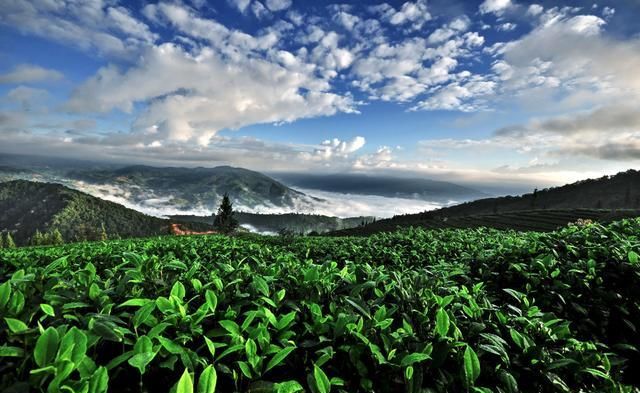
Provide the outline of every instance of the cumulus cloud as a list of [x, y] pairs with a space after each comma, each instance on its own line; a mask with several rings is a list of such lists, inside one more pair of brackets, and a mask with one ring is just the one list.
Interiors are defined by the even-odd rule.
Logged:
[[[145, 6], [145, 15], [156, 21], [165, 20], [186, 35], [208, 43], [189, 50], [172, 42], [151, 46], [144, 51], [137, 64], [124, 71], [113, 65], [104, 67], [75, 90], [66, 106], [76, 112], [108, 112], [114, 109], [131, 112], [136, 103], [147, 103], [146, 109], [139, 114], [133, 124], [134, 131], [143, 134], [151, 134], [150, 138], [183, 141], [193, 140], [205, 146], [216, 132], [225, 128], [236, 129], [250, 124], [288, 122], [301, 118], [330, 115], [340, 112], [356, 113], [354, 102], [350, 96], [333, 93], [329, 82], [330, 75], [317, 76], [316, 66], [286, 51], [270, 51], [278, 38], [278, 32], [270, 31], [256, 37], [227, 28], [216, 21], [199, 17], [190, 10], [177, 5], [163, 3]], [[352, 62], [352, 54], [337, 46], [337, 37], [330, 34], [323, 37], [320, 43], [325, 50], [314, 55], [321, 56], [335, 68], [345, 68]]]
[[484, 2], [479, 6], [479, 10], [481, 14], [494, 13], [492, 14], [500, 15], [506, 10], [512, 6], [511, 0], [484, 0]]
[[274, 12], [286, 10], [288, 8], [292, 5], [292, 0], [266, 0], [266, 5], [268, 9]]
[[13, 84], [30, 83], [59, 80], [63, 78], [63, 74], [58, 71], [41, 67], [36, 65], [22, 64], [17, 66], [12, 70], [6, 73], [0, 75], [0, 84]]
[[127, 9], [99, 0], [90, 0], [79, 2], [71, 0], [33, 1], [24, 0], [2, 1], [3, 14], [0, 20], [0, 24], [12, 26], [24, 33], [34, 35], [66, 44], [90, 52], [96, 51], [105, 56], [114, 56], [124, 59], [136, 53], [140, 48], [150, 44], [157, 38], [145, 23], [134, 18]]
[[308, 160], [329, 160], [337, 158], [345, 158], [362, 148], [366, 142], [365, 138], [361, 136], [357, 136], [349, 141], [344, 141], [337, 138], [334, 138], [330, 140], [326, 140], [321, 143], [320, 147], [316, 148], [313, 153], [306, 153], [308, 152], [301, 153], [301, 158]]
[[539, 4], [532, 4], [528, 7], [527, 11], [527, 15], [534, 16], [534, 17], [539, 15], [544, 11], [544, 7]]

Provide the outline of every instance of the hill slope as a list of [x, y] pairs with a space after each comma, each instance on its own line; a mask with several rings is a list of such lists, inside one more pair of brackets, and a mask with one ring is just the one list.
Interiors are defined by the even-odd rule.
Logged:
[[57, 228], [67, 241], [99, 239], [104, 224], [105, 232], [111, 237], [134, 237], [167, 234], [169, 230], [168, 221], [145, 215], [112, 202], [102, 200], [57, 184], [31, 182], [18, 180], [0, 183], [0, 231], [10, 231], [19, 245], [25, 245], [37, 229], [42, 232]]
[[399, 227], [417, 226], [431, 228], [470, 228], [485, 226], [506, 229], [533, 230], [551, 230], [581, 218], [607, 222], [615, 219], [640, 216], [640, 171], [631, 170], [611, 176], [607, 176], [597, 179], [590, 179], [558, 187], [546, 189], [515, 197], [511, 196], [478, 200], [436, 210], [416, 214], [404, 215], [378, 221], [362, 227], [340, 231], [335, 234], [348, 235], [362, 235], [393, 230]]

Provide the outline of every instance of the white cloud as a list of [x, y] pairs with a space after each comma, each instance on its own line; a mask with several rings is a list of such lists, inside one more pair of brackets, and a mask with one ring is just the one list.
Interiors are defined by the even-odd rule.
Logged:
[[270, 13], [269, 11], [261, 2], [257, 1], [253, 1], [252, 6], [251, 4], [251, 9], [254, 15], [259, 19], [261, 19], [266, 17], [271, 14]]
[[492, 13], [500, 15], [506, 10], [512, 6], [511, 0], [485, 0], [479, 7], [479, 11], [483, 14]]
[[362, 148], [366, 142], [365, 137], [357, 136], [349, 141], [344, 141], [337, 138], [323, 141], [319, 147], [314, 150], [313, 154], [307, 153], [308, 152], [301, 153], [300, 157], [306, 160], [331, 160], [337, 158], [345, 158]]
[[282, 11], [288, 8], [292, 5], [292, 0], [266, 0], [266, 5], [268, 9], [274, 12], [281, 11]]
[[615, 14], [615, 9], [611, 7], [604, 7], [602, 11], [602, 14], [605, 19], [608, 19], [614, 16]]
[[399, 10], [397, 10], [385, 3], [378, 6], [369, 7], [371, 11], [379, 14], [392, 25], [404, 25], [409, 24], [410, 29], [415, 30], [421, 29], [426, 22], [432, 19], [432, 17], [428, 9], [426, 0], [418, 0], [414, 2], [409, 1], [404, 3]]
[[517, 24], [516, 24], [508, 22], [497, 26], [497, 30], [502, 31], [510, 31], [514, 30], [517, 26]]
[[39, 66], [27, 64], [17, 65], [12, 71], [4, 74], [0, 74], [0, 84], [11, 84], [30, 83], [48, 81], [53, 81], [63, 79], [63, 74], [55, 70], [47, 69]]
[[538, 4], [532, 4], [528, 7], [527, 11], [527, 15], [534, 16], [534, 17], [539, 15], [544, 11], [544, 7]]
[[111, 6], [111, 2], [104, 2], [100, 0], [90, 0], [79, 2], [71, 0], [55, 0], [34, 2], [26, 0], [2, 1], [3, 16], [0, 20], [0, 24], [9, 25], [24, 33], [34, 35], [66, 44], [91, 53], [97, 52], [104, 56], [113, 56], [125, 59], [135, 54], [141, 48], [150, 44], [157, 38], [143, 22], [137, 20], [124, 8]]
[[227, 0], [229, 4], [233, 6], [235, 8], [242, 13], [246, 11], [249, 6], [251, 2], [251, 0]]

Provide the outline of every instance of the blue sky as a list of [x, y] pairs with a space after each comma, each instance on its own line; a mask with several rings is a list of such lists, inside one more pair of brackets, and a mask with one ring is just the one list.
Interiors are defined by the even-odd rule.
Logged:
[[39, 154], [154, 165], [210, 166], [227, 164], [270, 172], [287, 171], [389, 173], [401, 176], [408, 174], [464, 182], [551, 185], [638, 167], [640, 160], [640, 114], [636, 108], [640, 91], [640, 41], [636, 18], [640, 16], [640, 3], [632, 1], [543, 1], [536, 3], [511, 0], [348, 2], [279, 0], [157, 1], [73, 0], [0, 1], [0, 151]]

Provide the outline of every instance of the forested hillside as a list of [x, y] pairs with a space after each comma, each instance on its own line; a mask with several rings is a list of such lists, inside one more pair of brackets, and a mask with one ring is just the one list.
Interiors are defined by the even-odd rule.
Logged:
[[112, 202], [102, 200], [57, 184], [21, 181], [0, 182], [0, 232], [10, 232], [19, 246], [27, 244], [36, 231], [45, 232], [58, 229], [66, 241], [91, 240], [99, 240], [105, 236], [109, 238], [149, 236], [169, 233], [168, 221], [158, 218], [145, 215]]
[[587, 219], [603, 222], [640, 215], [640, 171], [630, 170], [611, 176], [585, 180], [559, 187], [539, 190], [520, 196], [509, 196], [497, 198], [487, 198], [440, 209], [421, 213], [396, 216], [392, 218], [378, 221], [363, 227], [340, 231], [341, 235], [361, 235], [393, 230], [399, 227], [418, 226], [428, 228], [473, 228], [483, 226], [505, 229], [530, 230], [552, 230], [579, 219]]

